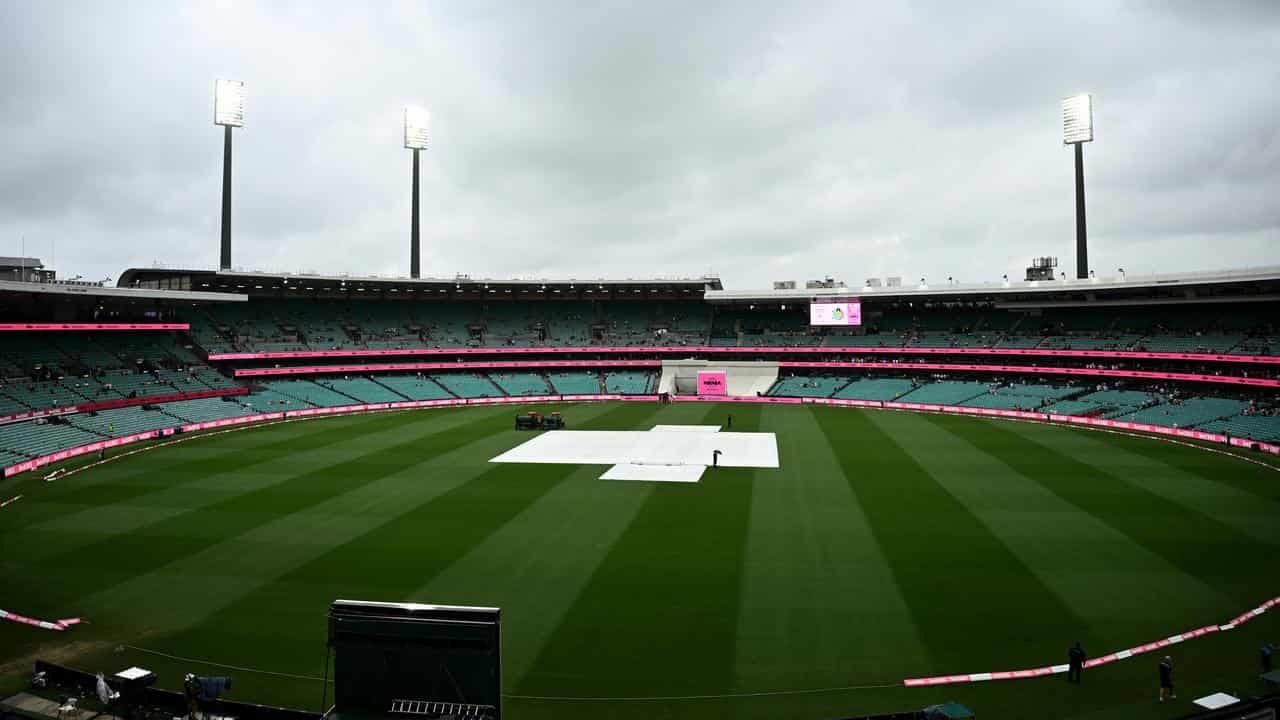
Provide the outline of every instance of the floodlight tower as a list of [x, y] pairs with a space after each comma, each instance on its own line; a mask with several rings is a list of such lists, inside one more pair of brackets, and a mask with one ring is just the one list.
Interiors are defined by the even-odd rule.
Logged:
[[412, 176], [410, 277], [416, 279], [420, 277], [420, 198], [419, 151], [428, 147], [429, 113], [424, 109], [405, 107], [403, 117], [404, 147], [413, 151]]
[[1093, 141], [1093, 117], [1092, 96], [1088, 94], [1081, 94], [1062, 99], [1063, 121], [1063, 145], [1074, 145], [1075, 169], [1076, 222], [1077, 248], [1077, 278], [1086, 279], [1089, 273], [1087, 257], [1087, 238], [1082, 143]]
[[244, 118], [244, 84], [240, 81], [216, 79], [215, 86], [214, 124], [224, 126], [224, 143], [221, 232], [220, 270], [231, 270], [231, 213], [232, 127], [242, 127]]

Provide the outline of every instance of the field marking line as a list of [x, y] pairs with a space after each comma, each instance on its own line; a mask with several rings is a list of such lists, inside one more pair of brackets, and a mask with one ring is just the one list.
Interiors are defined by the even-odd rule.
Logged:
[[890, 683], [857, 685], [821, 688], [696, 695], [668, 696], [554, 696], [503, 694], [503, 698], [508, 699], [558, 702], [634, 702], [657, 701], [683, 701], [724, 699], [831, 693], [858, 690], [898, 687], [899, 683]]
[[[175, 655], [159, 651], [121, 643], [117, 648], [125, 648], [174, 660], [191, 663], [195, 663], [234, 670], [296, 679], [316, 681], [326, 681], [324, 677], [311, 676], [259, 669]], [[334, 679], [328, 679], [331, 684]]]
[[[524, 695], [503, 693], [503, 698], [524, 700], [545, 701], [618, 702], [662, 701], [719, 699], [829, 693], [855, 690], [898, 687], [899, 682], [807, 689], [781, 690], [735, 693], [674, 696], [636, 696], [632, 697], [558, 696]], [[266, 670], [176, 655], [122, 643], [119, 647], [183, 662], [195, 663], [245, 672], [257, 673], [302, 680], [333, 683], [335, 679]]]

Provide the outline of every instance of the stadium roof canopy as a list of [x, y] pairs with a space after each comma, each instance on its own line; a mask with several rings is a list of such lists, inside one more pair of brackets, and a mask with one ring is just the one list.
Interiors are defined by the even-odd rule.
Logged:
[[918, 283], [894, 287], [881, 286], [801, 288], [734, 291], [707, 290], [705, 300], [715, 303], [797, 303], [815, 300], [857, 299], [865, 302], [990, 303], [1006, 307], [1096, 306], [1144, 303], [1186, 303], [1264, 301], [1280, 301], [1280, 265], [1236, 270], [1190, 273], [1115, 276], [1098, 278], [1000, 282], [971, 284], [955, 283]]
[[513, 279], [479, 278], [463, 275], [446, 278], [422, 278], [274, 273], [233, 270], [197, 270], [154, 268], [133, 268], [122, 272], [117, 284], [123, 288], [169, 289], [219, 293], [243, 293], [250, 296], [289, 297], [418, 299], [493, 299], [520, 298], [565, 299], [702, 297], [704, 291], [722, 289], [718, 277], [606, 279], [578, 278], [517, 278]]
[[35, 282], [0, 280], [0, 295], [22, 295], [49, 300], [76, 298], [87, 298], [108, 300], [127, 300], [189, 302], [229, 302], [244, 301], [248, 299], [245, 294], [119, 287], [90, 282], [69, 281]]

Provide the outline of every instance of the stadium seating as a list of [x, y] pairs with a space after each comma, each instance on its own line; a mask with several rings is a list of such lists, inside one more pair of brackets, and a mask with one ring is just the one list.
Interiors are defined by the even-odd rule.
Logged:
[[652, 373], [637, 371], [614, 371], [605, 373], [605, 392], [611, 394], [652, 394], [655, 390], [656, 376]]
[[454, 397], [448, 391], [432, 380], [421, 375], [378, 375], [371, 379], [410, 400], [445, 400], [445, 398]]
[[[97, 397], [96, 386], [81, 385], [81, 389], [85, 390], [88, 394], [83, 394], [77, 390], [75, 379], [64, 379], [41, 382], [8, 382], [1, 388], [5, 395], [29, 408], [40, 409], [71, 406], [91, 401]], [[114, 399], [119, 395], [112, 395]]]
[[266, 386], [262, 386], [254, 391], [251, 395], [242, 399], [245, 406], [256, 413], [269, 413], [305, 409], [313, 406], [302, 399], [279, 392]]
[[264, 388], [284, 397], [303, 401], [307, 405], [315, 407], [330, 407], [359, 404], [358, 400], [307, 380], [291, 380], [273, 380], [263, 383]]
[[408, 399], [413, 401], [447, 399], [453, 397], [449, 392], [428, 377], [422, 376], [387, 376], [376, 376], [374, 380]]
[[1048, 403], [1037, 410], [1047, 413], [1064, 415], [1095, 416], [1101, 415], [1107, 409], [1099, 404], [1078, 399], [1070, 399]]
[[890, 334], [880, 333], [882, 334], [856, 335], [841, 334], [828, 336], [824, 344], [833, 347], [901, 347], [904, 342], [903, 338]]
[[551, 372], [549, 378], [556, 394], [599, 394], [602, 390], [599, 374], [593, 372]]
[[551, 394], [551, 390], [546, 380], [541, 374], [528, 372], [520, 373], [500, 373], [492, 372], [488, 374], [491, 381], [499, 387], [506, 394], [512, 396], [544, 395]]
[[104, 435], [98, 434], [74, 425], [37, 421], [24, 422], [0, 426], [0, 448], [26, 457], [36, 457], [67, 448], [86, 444], [105, 439]]
[[995, 390], [958, 403], [960, 406], [996, 409], [1031, 411], [1038, 410], [1042, 403], [1041, 399], [1005, 394]]
[[248, 398], [244, 396], [234, 396], [228, 399], [218, 398], [207, 398], [166, 403], [159, 407], [162, 412], [184, 422], [203, 422], [270, 411], [262, 408], [255, 408], [244, 404]]
[[[126, 398], [241, 387], [227, 366], [209, 367], [191, 350], [234, 351], [413, 348], [711, 345], [716, 347], [1019, 348], [1273, 355], [1280, 351], [1280, 339], [1270, 307], [1263, 304], [1210, 308], [1163, 307], [1004, 309], [962, 303], [871, 305], [863, 328], [811, 328], [803, 304], [785, 309], [671, 300], [526, 300], [513, 295], [496, 302], [421, 302], [277, 300], [193, 306], [180, 311], [191, 333], [30, 332], [8, 334], [0, 347], [0, 416]], [[559, 394], [648, 394], [656, 392], [657, 373], [643, 370], [531, 371], [519, 370], [476, 373], [446, 371], [433, 374], [269, 380], [251, 385], [253, 394], [227, 402], [217, 398], [166, 404], [158, 411], [132, 407], [67, 417], [67, 423], [10, 428], [0, 458], [27, 457], [42, 448], [177, 424], [271, 411], [397, 401]], [[774, 383], [769, 395], [951, 404], [989, 408], [1019, 408], [1219, 431], [1262, 439], [1276, 437], [1275, 397], [1259, 394], [1257, 411], [1224, 387], [1220, 397], [1193, 397], [1176, 384], [1157, 393], [1134, 389], [1083, 388], [1067, 384], [1005, 383], [999, 378], [960, 381], [918, 378], [887, 378], [802, 372]], [[1268, 367], [1248, 366], [1249, 375], [1259, 377]]]
[[849, 382], [849, 378], [840, 376], [806, 375], [781, 378], [777, 381], [767, 394], [775, 396], [792, 397], [829, 397], [837, 390]]
[[912, 380], [898, 379], [884, 379], [862, 378], [845, 385], [833, 397], [844, 399], [855, 399], [879, 401], [894, 401], [912, 390], [915, 386]]
[[314, 381], [320, 385], [350, 398], [357, 402], [364, 403], [398, 402], [408, 399], [393, 390], [369, 378], [322, 378]]
[[175, 418], [157, 409], [144, 409], [141, 405], [89, 413], [83, 413], [67, 416], [68, 422], [75, 426], [105, 437], [117, 437], [175, 426]]
[[[1248, 336], [1248, 329], [1269, 327], [1266, 315], [1235, 308], [1221, 314], [1159, 309], [1050, 309], [1034, 315], [988, 308], [933, 308], [892, 307], [867, 315], [867, 335], [853, 335], [842, 329], [811, 329], [802, 305], [789, 310], [716, 307], [688, 302], [611, 302], [565, 301], [403, 304], [368, 301], [279, 301], [250, 308], [230, 305], [194, 309], [188, 317], [195, 342], [210, 352], [346, 349], [649, 345], [893, 347], [974, 347], [1165, 351], [1176, 352], [1240, 352], [1240, 348], [1274, 349], [1277, 343], [1268, 335]], [[153, 365], [190, 353], [163, 337], [131, 347], [119, 360], [128, 366], [137, 355]], [[46, 360], [56, 367], [75, 364], [75, 357], [99, 358], [104, 368], [112, 360], [92, 347], [43, 348]], [[21, 366], [37, 356], [25, 351], [15, 359]], [[0, 365], [16, 361], [0, 352]]]
[[1160, 404], [1110, 417], [1128, 422], [1183, 428], [1189, 428], [1203, 423], [1236, 415], [1248, 407], [1248, 403], [1241, 401], [1222, 398], [1191, 398], [1184, 400]]
[[1243, 337], [1239, 335], [1151, 335], [1144, 337], [1136, 344], [1138, 349], [1153, 352], [1178, 352], [1225, 353], [1242, 341]]
[[1235, 437], [1244, 437], [1266, 442], [1280, 442], [1280, 416], [1272, 415], [1236, 415], [1212, 421], [1200, 425], [1197, 429], [1218, 434], [1229, 434]]
[[899, 399], [906, 402], [929, 404], [956, 405], [989, 391], [989, 387], [986, 383], [974, 382], [941, 381], [921, 385]]
[[482, 374], [454, 373], [433, 375], [432, 379], [458, 397], [465, 398], [496, 397], [502, 397], [505, 393], [486, 377]]

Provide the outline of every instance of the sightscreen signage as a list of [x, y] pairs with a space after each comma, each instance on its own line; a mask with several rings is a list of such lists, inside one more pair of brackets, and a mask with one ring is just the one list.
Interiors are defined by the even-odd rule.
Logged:
[[812, 302], [810, 306], [810, 326], [856, 326], [861, 325], [861, 307], [859, 302]]
[[727, 394], [727, 380], [725, 371], [699, 371], [697, 377], [697, 389], [698, 395], [718, 395], [722, 396]]

